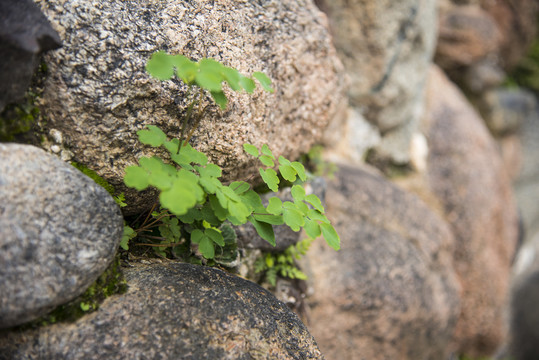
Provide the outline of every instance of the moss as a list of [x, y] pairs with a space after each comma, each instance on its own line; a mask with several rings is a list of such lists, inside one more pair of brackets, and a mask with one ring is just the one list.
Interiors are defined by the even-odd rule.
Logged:
[[95, 182], [102, 187], [112, 196], [114, 196], [115, 190], [113, 186], [111, 185], [94, 171], [90, 169], [84, 165], [76, 162], [71, 162], [71, 165], [76, 168], [84, 174], [89, 177]]
[[41, 63], [33, 77], [31, 87], [26, 93], [23, 99], [19, 103], [8, 104], [0, 114], [0, 141], [7, 142], [18, 142], [35, 144], [38, 140], [35, 134], [33, 134], [34, 125], [42, 115], [37, 105], [37, 101], [43, 93], [43, 84], [47, 74], [47, 67], [45, 63]]
[[127, 284], [121, 270], [119, 254], [117, 254], [114, 260], [102, 274], [84, 293], [68, 303], [59, 306], [46, 315], [30, 323], [18, 327], [18, 329], [23, 330], [45, 326], [59, 322], [72, 322], [91, 312], [98, 310], [101, 303], [107, 298], [113, 295], [127, 292]]
[[536, 92], [539, 92], [539, 33], [538, 35], [530, 47], [526, 55], [521, 60], [517, 66], [512, 72], [506, 82], [507, 87], [517, 85], [528, 88]]

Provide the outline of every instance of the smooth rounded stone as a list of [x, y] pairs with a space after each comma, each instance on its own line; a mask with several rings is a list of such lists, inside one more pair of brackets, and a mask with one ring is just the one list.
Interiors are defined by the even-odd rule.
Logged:
[[336, 49], [350, 79], [349, 96], [350, 104], [361, 111], [363, 116], [371, 123], [375, 125], [384, 136], [392, 132], [392, 139], [382, 143], [376, 148], [380, 155], [398, 163], [405, 163], [409, 161], [409, 149], [411, 138], [417, 127], [424, 105], [424, 92], [426, 80], [425, 70], [430, 62], [435, 48], [437, 29], [436, 0], [403, 0], [399, 1], [385, 0], [316, 0], [319, 7], [327, 13]]
[[124, 270], [129, 289], [125, 294], [110, 297], [103, 302], [99, 310], [80, 319], [72, 324], [57, 324], [47, 327], [22, 333], [5, 333], [0, 336], [0, 359], [23, 359], [36, 357], [54, 359], [234, 359], [323, 359], [314, 339], [296, 315], [270, 293], [256, 284], [213, 268], [187, 264], [168, 262], [163, 264], [139, 265]]
[[40, 53], [57, 48], [62, 44], [59, 37], [39, 8], [32, 0], [1, 0], [0, 5], [0, 58], [4, 60], [0, 64], [0, 113], [8, 103], [21, 100], [28, 88], [37, 65]]
[[316, 241], [302, 261], [302, 268], [308, 275], [313, 294], [305, 300], [310, 306], [308, 326], [327, 359], [411, 359], [447, 359], [451, 351], [451, 341], [459, 311], [459, 285], [451, 262], [452, 236], [445, 222], [415, 196], [398, 188], [369, 168], [357, 168], [341, 166], [334, 179], [329, 181], [326, 196], [327, 212], [341, 238], [341, 248], [337, 253], [321, 241]]
[[430, 150], [427, 162], [426, 181], [423, 191], [429, 191], [438, 200], [442, 214], [448, 222], [455, 237], [454, 265], [463, 287], [462, 308], [456, 332], [456, 337], [459, 353], [472, 357], [490, 356], [504, 341], [507, 331], [504, 311], [507, 305], [511, 267], [518, 238], [518, 216], [511, 184], [496, 144], [481, 118], [461, 92], [436, 66], [430, 70], [428, 89], [428, 104], [424, 127]]
[[76, 169], [42, 150], [32, 146], [15, 144], [0, 144], [0, 232], [0, 329], [22, 324], [40, 317], [57, 306], [71, 300], [85, 291], [107, 267], [113, 259], [123, 232], [123, 219], [119, 208], [112, 197], [99, 185]]
[[[264, 92], [259, 85], [253, 94], [226, 92], [229, 99], [228, 110], [222, 111], [207, 97], [203, 105], [211, 105], [190, 142], [224, 170], [224, 180], [243, 180], [258, 172], [255, 160], [243, 151], [243, 143], [250, 143], [260, 147], [266, 142], [274, 153], [293, 160], [320, 140], [324, 129], [346, 102], [343, 89], [342, 66], [334, 50], [324, 16], [310, 0], [218, 1], [152, 1], [95, 1], [36, 0], [64, 41], [64, 48], [45, 57], [49, 73], [40, 107], [48, 122], [41, 127], [46, 138], [54, 131], [62, 133], [62, 156], [73, 157], [106, 179], [120, 191], [125, 191], [128, 205], [123, 210], [125, 214], [135, 213], [154, 204], [157, 195], [149, 192], [146, 197], [124, 187], [122, 179], [126, 167], [135, 163], [140, 157], [154, 155], [155, 150], [138, 142], [136, 132], [149, 124], [157, 125], [171, 137], [180, 137], [180, 121], [187, 110], [186, 87], [178, 80], [162, 82], [152, 78], [145, 72], [145, 65], [152, 53], [162, 50], [197, 60], [209, 56], [248, 75], [261, 70], [271, 78], [275, 93]], [[162, 150], [156, 152], [167, 159]]]

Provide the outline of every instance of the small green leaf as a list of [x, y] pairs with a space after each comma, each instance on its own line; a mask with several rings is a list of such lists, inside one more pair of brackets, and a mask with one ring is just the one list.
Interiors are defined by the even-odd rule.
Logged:
[[200, 210], [195, 207], [194, 207], [190, 209], [184, 214], [179, 216], [179, 218], [183, 223], [190, 224], [194, 223], [194, 221], [201, 220], [202, 216]]
[[80, 305], [80, 309], [85, 312], [89, 311], [91, 307], [91, 305], [87, 303], [83, 302], [81, 302]]
[[176, 55], [172, 57], [172, 61], [176, 69], [176, 73], [179, 78], [187, 84], [192, 84], [198, 71], [199, 65], [186, 57], [182, 55]]
[[225, 67], [222, 69], [222, 73], [225, 79], [228, 83], [231, 89], [235, 91], [239, 91], [242, 88], [240, 84], [241, 75], [240, 74], [237, 70], [229, 67]]
[[199, 244], [200, 242], [205, 236], [202, 230], [198, 229], [196, 229], [191, 232], [191, 242], [195, 244]]
[[317, 221], [309, 219], [306, 219], [305, 222], [304, 229], [308, 236], [312, 238], [316, 238], [321, 235], [321, 231], [319, 223]]
[[244, 223], [247, 221], [247, 217], [251, 214], [248, 208], [241, 202], [229, 201], [228, 208], [229, 211], [232, 216], [242, 223]]
[[212, 92], [222, 92], [222, 81], [225, 79], [221, 72], [223, 65], [212, 59], [201, 59], [199, 62], [199, 71], [195, 77], [195, 81], [200, 87], [208, 90]]
[[254, 78], [258, 80], [264, 89], [269, 92], [273, 94], [274, 90], [271, 86], [271, 81], [267, 76], [267, 75], [261, 72], [254, 72], [253, 75]]
[[293, 182], [296, 180], [296, 173], [295, 169], [291, 166], [287, 165], [280, 165], [279, 168], [279, 170], [283, 178], [288, 181]]
[[212, 228], [209, 228], [205, 230], [205, 235], [210, 238], [213, 242], [219, 245], [224, 247], [225, 245], [224, 239], [220, 231], [217, 230]]
[[236, 182], [232, 182], [229, 186], [236, 194], [240, 195], [246, 192], [250, 189], [250, 185], [247, 183], [243, 181], [234, 181]]
[[217, 190], [218, 189], [222, 186], [221, 182], [216, 178], [212, 177], [201, 177], [199, 180], [200, 185], [205, 189], [207, 193], [211, 194], [215, 194]]
[[262, 163], [264, 165], [269, 167], [273, 167], [275, 165], [273, 159], [269, 156], [265, 155], [261, 155], [259, 158], [259, 159]]
[[225, 110], [227, 106], [227, 102], [228, 102], [226, 95], [221, 91], [211, 91], [212, 98], [213, 98], [215, 102], [219, 105], [222, 110]]
[[313, 209], [309, 209], [309, 210], [307, 213], [307, 215], [310, 219], [324, 222], [329, 224], [330, 222], [326, 216], [322, 214], [317, 210]]
[[227, 218], [228, 212], [225, 207], [223, 207], [217, 197], [213, 195], [210, 195], [209, 198], [210, 203], [214, 213], [217, 217], [219, 220], [223, 221]]
[[267, 241], [272, 245], [274, 246], [276, 245], [274, 232], [272, 227], [270, 224], [257, 221], [253, 216], [249, 216], [248, 221], [252, 223], [255, 228], [255, 229], [260, 237]]
[[305, 219], [303, 214], [297, 208], [294, 203], [288, 202], [283, 203], [283, 219], [286, 224], [294, 231], [299, 231], [301, 227], [305, 225]]
[[259, 169], [259, 172], [263, 180], [272, 191], [276, 192], [278, 191], [279, 177], [278, 179], [277, 174], [274, 169], [268, 168], [270, 169]]
[[283, 205], [281, 200], [277, 197], [273, 197], [269, 199], [269, 203], [266, 209], [268, 213], [275, 215], [279, 215], [281, 214], [283, 209], [282, 210]]
[[273, 225], [280, 225], [284, 224], [283, 216], [281, 215], [274, 215], [267, 213], [255, 213], [257, 214], [253, 214], [253, 216], [256, 220]]
[[260, 212], [265, 212], [265, 209], [263, 205], [259, 195], [255, 191], [251, 189], [241, 195], [241, 201], [253, 209], [253, 211]]
[[122, 238], [120, 243], [120, 247], [125, 250], [129, 250], [129, 248], [128, 244], [130, 240], [136, 237], [137, 233], [130, 227], [124, 224], [124, 228]]
[[209, 238], [205, 236], [200, 241], [199, 246], [199, 250], [202, 255], [207, 259], [213, 259], [215, 254], [215, 250], [213, 241]]
[[332, 225], [325, 223], [320, 224], [320, 225], [322, 233], [323, 236], [326, 241], [330, 247], [331, 247], [335, 250], [339, 250], [340, 248], [340, 239], [336, 231]]
[[261, 149], [262, 154], [266, 155], [270, 157], [274, 160], [275, 160], [275, 158], [273, 154], [269, 148], [267, 144], [263, 144], [262, 148]]
[[178, 152], [179, 144], [179, 140], [177, 139], [173, 139], [170, 141], [166, 141], [164, 142], [164, 146], [167, 150], [168, 152], [172, 154], [176, 154]]
[[152, 76], [162, 81], [167, 80], [173, 77], [174, 73], [173, 69], [174, 65], [171, 56], [162, 51], [157, 51], [159, 52], [153, 53], [146, 65], [146, 71]]
[[247, 91], [245, 92], [251, 93], [253, 92], [256, 86], [254, 81], [250, 78], [241, 75], [240, 82], [239, 80], [239, 85]]
[[182, 169], [179, 173], [179, 176], [174, 181], [171, 188], [166, 190], [162, 191], [159, 198], [162, 206], [170, 210], [174, 215], [184, 215], [190, 208], [194, 207], [199, 199], [204, 196], [204, 193], [196, 181], [194, 182], [186, 175], [187, 171]]
[[302, 186], [298, 185], [293, 185], [291, 189], [291, 193], [293, 198], [295, 202], [303, 201], [305, 197], [305, 190]]
[[211, 163], [209, 164], [208, 164], [204, 167], [196, 167], [197, 171], [199, 172], [201, 176], [206, 177], [214, 177], [219, 178], [222, 174], [222, 169], [217, 165]]
[[291, 165], [296, 171], [296, 172], [298, 176], [302, 181], [306, 181], [306, 174], [304, 166], [299, 162], [292, 162]]
[[162, 145], [166, 140], [166, 134], [158, 127], [153, 125], [149, 125], [146, 127], [150, 130], [141, 130], [137, 131], [137, 136], [138, 134], [139, 139], [143, 144], [150, 145], [154, 147], [158, 147]]
[[278, 160], [280, 165], [287, 165], [291, 166], [291, 162], [287, 159], [282, 156], [279, 156]]
[[319, 198], [315, 194], [311, 194], [306, 196], [305, 197], [305, 201], [312, 205], [313, 207], [321, 213], [323, 214], [325, 211], [323, 206]]
[[259, 152], [257, 148], [253, 145], [246, 143], [244, 144], [243, 145], [244, 151], [251, 155], [255, 157], [257, 157], [259, 156]]
[[147, 171], [142, 168], [138, 166], [130, 166], [125, 169], [124, 183], [129, 187], [137, 189], [139, 191], [146, 189], [149, 185], [149, 175]]

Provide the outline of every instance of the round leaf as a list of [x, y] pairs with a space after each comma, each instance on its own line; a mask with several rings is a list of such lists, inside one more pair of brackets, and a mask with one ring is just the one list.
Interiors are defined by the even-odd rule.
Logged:
[[140, 141], [144, 144], [150, 145], [154, 147], [158, 147], [162, 145], [166, 140], [166, 135], [161, 129], [156, 126], [152, 125], [147, 125], [148, 130], [142, 130], [136, 131]]
[[305, 197], [305, 190], [302, 186], [298, 185], [293, 185], [291, 189], [291, 193], [293, 198], [295, 202], [302, 201]]
[[279, 215], [282, 213], [282, 209], [283, 205], [281, 200], [277, 197], [273, 197], [269, 199], [269, 203], [266, 209], [269, 213], [275, 215]]
[[171, 56], [162, 51], [157, 51], [159, 52], [153, 53], [146, 65], [146, 71], [152, 76], [162, 81], [167, 80], [173, 77], [174, 73], [173, 67], [174, 67]]
[[149, 185], [149, 181], [148, 179], [149, 175], [147, 171], [142, 168], [138, 166], [130, 166], [125, 169], [124, 183], [129, 187], [137, 189], [139, 191], [146, 189]]
[[257, 157], [259, 156], [259, 152], [257, 148], [253, 145], [245, 143], [246, 144], [243, 144], [244, 151], [251, 155], [255, 157]]
[[279, 168], [279, 170], [283, 178], [288, 181], [293, 182], [296, 180], [296, 173], [295, 169], [291, 166], [287, 165], [280, 165]]

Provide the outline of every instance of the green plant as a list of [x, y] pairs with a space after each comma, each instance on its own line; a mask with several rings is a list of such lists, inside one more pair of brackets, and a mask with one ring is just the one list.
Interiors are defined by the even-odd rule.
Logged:
[[277, 276], [293, 279], [306, 280], [307, 276], [297, 267], [296, 260], [299, 260], [308, 250], [314, 239], [312, 238], [307, 238], [291, 246], [281, 253], [267, 253], [257, 259], [255, 263], [255, 273], [264, 273], [264, 280], [268, 282], [271, 286], [276, 286]]
[[[259, 235], [274, 246], [275, 238], [272, 226], [285, 224], [295, 231], [303, 229], [312, 239], [322, 235], [331, 247], [338, 250], [341, 243], [338, 235], [325, 214], [320, 199], [313, 194], [307, 195], [301, 185], [292, 185], [293, 201], [282, 201], [276, 197], [271, 198], [266, 208], [258, 195], [246, 181], [236, 181], [226, 185], [219, 180], [223, 170], [218, 166], [208, 162], [208, 158], [189, 144], [189, 140], [205, 109], [202, 105], [204, 91], [209, 91], [215, 102], [224, 109], [228, 103], [221, 84], [225, 81], [233, 91], [254, 91], [255, 84], [253, 79], [240, 74], [237, 70], [225, 66], [212, 59], [204, 59], [194, 62], [181, 55], [169, 55], [159, 51], [152, 56], [146, 68], [151, 75], [161, 80], [168, 80], [176, 74], [190, 89], [189, 93], [197, 93], [189, 104], [181, 128], [180, 139], [170, 139], [158, 126], [148, 125], [146, 129], [136, 132], [141, 143], [154, 147], [163, 147], [169, 154], [172, 164], [164, 161], [157, 156], [140, 158], [139, 165], [126, 167], [124, 179], [126, 185], [141, 191], [151, 186], [159, 190], [159, 200], [161, 208], [167, 215], [152, 212], [153, 221], [144, 223], [136, 230], [127, 226], [121, 246], [127, 250], [129, 240], [140, 234], [167, 242], [153, 245], [174, 247], [184, 245], [195, 246], [205, 259], [214, 259], [218, 250], [222, 253], [227, 244], [223, 231], [224, 222], [239, 225], [251, 222]], [[249, 144], [244, 144], [244, 151], [257, 158], [265, 167], [258, 170], [263, 180], [271, 190], [277, 191], [280, 181], [279, 175], [291, 183], [306, 179], [305, 169], [300, 162], [292, 162], [281, 156], [277, 159], [266, 144], [259, 149]], [[266, 91], [273, 91], [269, 78], [261, 72], [252, 74]], [[197, 115], [194, 126], [187, 132], [193, 110]], [[148, 235], [149, 230], [157, 226], [160, 236]], [[279, 174], [274, 168], [277, 161]]]

